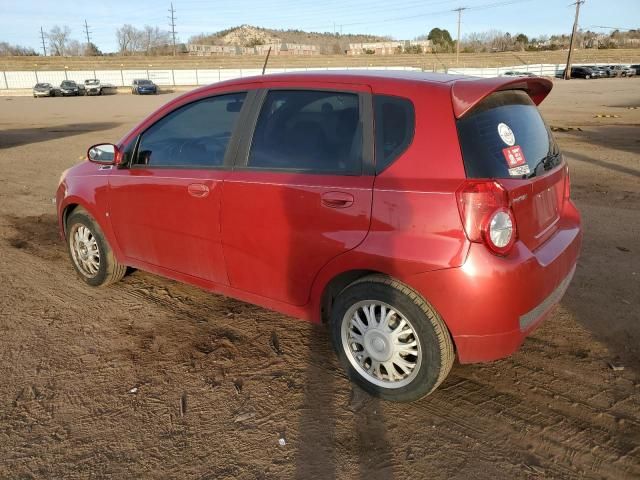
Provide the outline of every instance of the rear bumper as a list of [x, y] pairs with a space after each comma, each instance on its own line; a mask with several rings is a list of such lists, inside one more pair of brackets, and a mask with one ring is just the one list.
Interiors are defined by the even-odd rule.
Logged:
[[582, 240], [579, 214], [573, 205], [569, 203], [557, 232], [533, 253], [523, 243], [517, 242], [512, 252], [505, 258], [492, 255], [483, 244], [472, 244], [465, 262], [461, 267], [411, 276], [403, 280], [421, 293], [441, 315], [451, 332], [461, 363], [485, 362], [503, 358], [516, 351], [529, 333], [539, 326], [553, 308], [561, 299], [569, 285], [574, 274]]

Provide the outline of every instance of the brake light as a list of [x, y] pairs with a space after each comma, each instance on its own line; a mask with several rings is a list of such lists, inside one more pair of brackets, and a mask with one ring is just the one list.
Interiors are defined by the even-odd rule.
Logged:
[[458, 207], [466, 235], [471, 242], [484, 243], [490, 251], [499, 255], [507, 255], [515, 243], [516, 237], [516, 224], [514, 215], [510, 207], [508, 193], [497, 181], [467, 181], [456, 193]]

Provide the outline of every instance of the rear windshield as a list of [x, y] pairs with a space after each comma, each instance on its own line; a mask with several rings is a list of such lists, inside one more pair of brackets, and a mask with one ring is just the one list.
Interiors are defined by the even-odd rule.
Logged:
[[463, 117], [456, 122], [462, 151], [467, 178], [529, 178], [540, 175], [561, 163], [561, 155], [553, 137], [535, 105], [524, 91], [511, 90], [493, 93]]

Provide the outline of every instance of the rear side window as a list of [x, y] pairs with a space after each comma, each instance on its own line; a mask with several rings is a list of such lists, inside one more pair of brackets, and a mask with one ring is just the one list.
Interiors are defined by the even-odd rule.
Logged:
[[494, 92], [463, 117], [457, 121], [457, 129], [467, 178], [529, 178], [540, 175], [561, 163], [561, 155], [553, 137], [535, 105], [524, 91], [514, 91]]
[[314, 173], [339, 174], [360, 174], [362, 167], [362, 123], [360, 117], [359, 96], [353, 93], [295, 90], [276, 90], [268, 93], [259, 116], [254, 134], [247, 164], [249, 168], [275, 170], [284, 170]]
[[191, 103], [172, 112], [154, 124], [141, 135], [137, 151], [136, 164], [157, 167], [211, 167], [222, 166], [227, 147], [239, 116], [246, 94], [243, 92], [217, 96]]
[[376, 173], [380, 173], [392, 163], [406, 150], [413, 140], [415, 125], [415, 116], [413, 104], [410, 100], [398, 97], [382, 95], [374, 96], [375, 127]]

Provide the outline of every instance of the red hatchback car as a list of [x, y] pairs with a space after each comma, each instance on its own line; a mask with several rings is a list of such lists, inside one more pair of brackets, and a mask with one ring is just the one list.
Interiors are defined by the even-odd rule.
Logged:
[[417, 72], [331, 72], [272, 75], [234, 80], [197, 89], [169, 102], [128, 133], [117, 145], [103, 144], [89, 148], [88, 160], [64, 172], [56, 195], [60, 228], [79, 276], [91, 286], [107, 285], [122, 278], [128, 265], [315, 322], [329, 321], [336, 351], [350, 377], [367, 391], [386, 399], [410, 402], [431, 392], [446, 378], [456, 355], [462, 363], [491, 361], [512, 354], [563, 295], [573, 275], [581, 244], [580, 216], [571, 200], [567, 165], [536, 106], [547, 96], [553, 84], [544, 78], [482, 79]]

